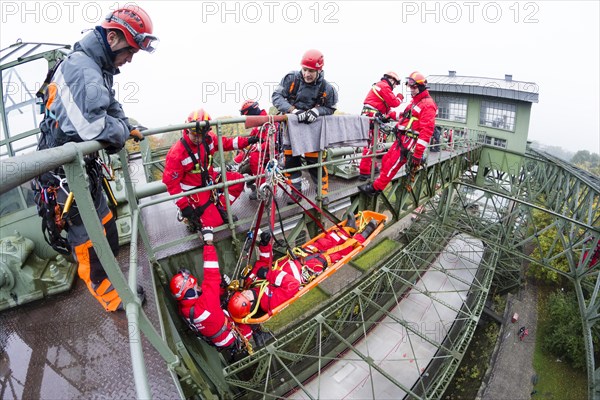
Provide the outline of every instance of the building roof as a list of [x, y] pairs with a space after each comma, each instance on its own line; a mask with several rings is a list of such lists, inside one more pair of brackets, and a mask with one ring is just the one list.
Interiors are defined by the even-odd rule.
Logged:
[[505, 75], [505, 79], [465, 76], [457, 76], [455, 71], [449, 71], [449, 75], [431, 75], [427, 77], [429, 87], [431, 92], [454, 93], [460, 93], [496, 97], [533, 103], [537, 103], [539, 99], [539, 88], [537, 84], [533, 82], [524, 82], [512, 80], [512, 75]]

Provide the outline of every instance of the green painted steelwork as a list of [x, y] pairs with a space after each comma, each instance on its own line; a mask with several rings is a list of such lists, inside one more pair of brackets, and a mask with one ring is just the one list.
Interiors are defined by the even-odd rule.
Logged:
[[[180, 336], [181, 323], [172, 320], [173, 313], [162, 313], [163, 324], [160, 335], [150, 324], [137, 304], [130, 287], [135, 280], [131, 276], [128, 285], [114, 260], [109, 257], [103, 260], [110, 278], [128, 305], [133, 321], [161, 353], [170, 367], [179, 377], [184, 393], [211, 393], [224, 399], [242, 389], [254, 391], [266, 383], [260, 378], [240, 381], [234, 378], [251, 366], [264, 376], [272, 374], [271, 367], [289, 365], [284, 359], [297, 361], [304, 372], [295, 373], [293, 368], [286, 366], [291, 381], [280, 388], [282, 394], [307, 378], [302, 353], [286, 351], [286, 346], [297, 346], [301, 331], [312, 337], [325, 334], [336, 337], [347, 327], [335, 323], [330, 316], [349, 311], [357, 303], [361, 310], [368, 306], [385, 314], [380, 293], [373, 290], [394, 277], [407, 289], [412, 281], [404, 275], [409, 271], [416, 273], [428, 267], [431, 258], [440, 251], [439, 246], [451, 232], [464, 232], [481, 239], [488, 245], [485, 260], [481, 267], [482, 279], [476, 291], [480, 293], [464, 320], [456, 342], [445, 350], [448, 354], [438, 360], [440, 364], [428, 382], [421, 381], [418, 394], [414, 388], [402, 388], [421, 398], [430, 398], [442, 393], [453, 375], [479, 318], [494, 275], [504, 275], [502, 287], [518, 285], [521, 278], [515, 263], [519, 260], [538, 261], [522, 253], [524, 245], [536, 246], [536, 236], [549, 227], [540, 227], [529, 233], [523, 228], [534, 210], [546, 213], [557, 221], [553, 224], [563, 233], [566, 250], [559, 255], [569, 258], [572, 271], [562, 273], [573, 281], [578, 292], [586, 334], [587, 351], [594, 354], [590, 328], [598, 320], [598, 267], [588, 270], [577, 262], [584, 247], [583, 238], [587, 235], [597, 238], [599, 234], [597, 208], [599, 194], [597, 188], [573, 175], [571, 171], [538, 154], [518, 157], [507, 151], [505, 161], [497, 165], [484, 155], [495, 150], [478, 146], [466, 147], [456, 147], [455, 156], [428, 166], [420, 171], [410, 193], [404, 189], [405, 177], [399, 177], [377, 204], [379, 209], [391, 213], [397, 221], [420, 205], [429, 210], [421, 216], [431, 223], [427, 230], [422, 232], [394, 259], [364, 278], [357, 291], [352, 291], [318, 314], [327, 318], [289, 327], [276, 343], [248, 358], [230, 366], [222, 362], [225, 373], [223, 381], [213, 367], [198, 368], [205, 357], [220, 359], [213, 349], [194, 346]], [[66, 152], [72, 160], [66, 166], [69, 181], [73, 182], [84, 221], [90, 232], [99, 232], [91, 238], [101, 249], [105, 241], [93, 209], [80, 159], [85, 154], [101, 148], [98, 143], [74, 145]], [[155, 272], [157, 293], [160, 293], [172, 268], [158, 264], [143, 225], [138, 223], [139, 209], [153, 206], [153, 201], [137, 206], [135, 190], [129, 183], [126, 188], [133, 206], [133, 225], [139, 233]], [[588, 361], [591, 373], [590, 398], [596, 397], [594, 360], [592, 356]], [[341, 340], [330, 351], [352, 350], [351, 341]], [[353, 195], [350, 210], [358, 210], [365, 199]], [[511, 254], [514, 262], [498, 262], [502, 254]], [[133, 245], [130, 271], [137, 268], [134, 256], [136, 249]], [[107, 242], [101, 254], [110, 254]], [[137, 375], [143, 383], [144, 372], [142, 368]], [[170, 200], [178, 196], [166, 196], [159, 201]], [[311, 225], [304, 220], [301, 231]], [[544, 258], [549, 260], [558, 256], [547, 254]], [[545, 204], [539, 204], [540, 197], [547, 199]], [[161, 301], [168, 310], [168, 301]], [[42, 151], [37, 158], [45, 159]], [[146, 393], [142, 384], [139, 392]]]
[[[490, 289], [505, 290], [520, 284], [522, 278], [520, 264], [524, 261], [537, 263], [555, 271], [573, 283], [578, 299], [586, 347], [590, 399], [600, 399], [600, 369], [596, 368], [591, 330], [600, 318], [600, 265], [591, 266], [584, 253], [593, 249], [600, 239], [600, 186], [597, 179], [586, 175], [557, 159], [535, 152], [524, 154], [483, 146], [466, 137], [455, 140], [450, 156], [429, 164], [418, 173], [411, 192], [406, 190], [406, 178], [401, 174], [378, 199], [369, 199], [352, 190], [345, 195], [350, 204], [347, 213], [369, 208], [387, 212], [395, 223], [422, 205], [425, 211], [419, 215], [429, 225], [421, 231], [406, 230], [405, 236], [412, 238], [409, 244], [382, 264], [365, 273], [357, 284], [315, 310], [311, 317], [277, 332], [278, 340], [251, 356], [229, 365], [214, 348], [186, 333], [172, 299], [164, 294], [168, 279], [182, 259], [197, 264], [199, 255], [189, 251], [159, 261], [156, 252], [196, 239], [194, 234], [153, 248], [146, 228], [140, 218], [142, 209], [182, 196], [167, 196], [139, 203], [140, 199], [165, 191], [163, 184], [132, 185], [127, 167], [123, 169], [124, 195], [131, 207], [132, 244], [130, 248], [129, 279], [125, 278], [111, 252], [93, 207], [82, 162], [84, 155], [100, 150], [102, 146], [96, 142], [74, 144], [2, 161], [0, 191], [4, 193], [46, 170], [64, 164], [70, 186], [75, 194], [86, 227], [111, 281], [125, 302], [129, 321], [136, 329], [131, 334], [132, 360], [138, 395], [144, 397], [151, 395], [144, 366], [139, 335], [140, 331], [158, 351], [178, 383], [181, 397], [224, 398], [281, 395], [293, 390], [305, 390], [305, 381], [342, 352], [351, 352], [397, 387], [417, 398], [440, 398], [452, 378], [472, 336]], [[485, 242], [485, 252], [466, 305], [460, 309], [447, 341], [439, 345], [437, 354], [415, 386], [406, 388], [357, 349], [354, 343], [383, 317], [391, 317], [400, 328], [413, 329], [405, 321], [390, 314], [389, 310], [408, 289], [415, 290], [415, 280], [426, 271], [452, 235], [459, 231]], [[136, 298], [138, 237], [148, 254], [159, 310], [160, 327], [153, 326]], [[293, 235], [300, 237], [317, 231], [312, 220], [302, 218]], [[218, 229], [230, 231], [232, 241], [223, 241], [223, 246], [240, 246], [234, 229], [243, 221], [234, 224], [230, 214], [227, 225]], [[548, 250], [542, 247], [538, 236], [552, 230], [557, 238]], [[222, 125], [243, 122], [243, 118], [210, 122], [215, 127], [221, 144]], [[149, 136], [194, 125], [183, 124], [145, 132]], [[543, 227], [533, 224], [535, 213], [543, 213], [551, 222]], [[557, 270], [552, 264], [559, 260], [568, 263], [568, 271]], [[128, 163], [123, 150], [119, 155], [122, 166]], [[217, 186], [226, 190], [233, 182], [225, 181]], [[331, 166], [340, 161], [333, 159], [326, 163]], [[433, 301], [440, 301], [434, 294], [428, 293]], [[34, 213], [28, 216], [38, 224]], [[414, 331], [427, 341], [427, 335]], [[541, 256], [532, 257], [534, 249]]]

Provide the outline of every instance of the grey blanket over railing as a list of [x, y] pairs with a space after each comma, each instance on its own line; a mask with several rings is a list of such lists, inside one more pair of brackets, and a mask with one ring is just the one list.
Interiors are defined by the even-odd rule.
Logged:
[[288, 125], [287, 133], [284, 137], [284, 145], [291, 145], [293, 157], [307, 153], [321, 151], [327, 148], [344, 147], [366, 147], [368, 144], [369, 130], [369, 120], [367, 117], [355, 115], [346, 115], [338, 116], [336, 115], [321, 117], [311, 124], [299, 123], [295, 114], [288, 114]]

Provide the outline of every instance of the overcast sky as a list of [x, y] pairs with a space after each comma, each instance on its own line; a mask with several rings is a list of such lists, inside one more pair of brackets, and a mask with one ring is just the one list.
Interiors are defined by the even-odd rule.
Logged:
[[[265, 109], [269, 107], [272, 89], [288, 71], [298, 69], [301, 56], [307, 49], [316, 48], [325, 54], [325, 77], [339, 89], [338, 109], [347, 113], [359, 113], [367, 91], [387, 70], [394, 70], [404, 77], [414, 70], [430, 75], [443, 75], [454, 69], [458, 75], [503, 78], [505, 74], [513, 74], [513, 80], [537, 83], [539, 90], [539, 103], [533, 105], [529, 139], [575, 151], [585, 149], [600, 154], [599, 99], [600, 2], [595, 1], [458, 1], [454, 2], [420, 1], [300, 1], [296, 2], [276, 1], [239, 2], [235, 1], [138, 1], [151, 17], [160, 42], [156, 53], [135, 55], [132, 63], [124, 66], [116, 80], [119, 96], [127, 114], [150, 128], [183, 122], [190, 111], [203, 106], [212, 116], [239, 115], [240, 103], [247, 97], [257, 98]], [[124, 2], [47, 1], [43, 2], [1, 1], [0, 48], [4, 48], [18, 40], [72, 44], [81, 37], [81, 31], [99, 24], [104, 15]]]

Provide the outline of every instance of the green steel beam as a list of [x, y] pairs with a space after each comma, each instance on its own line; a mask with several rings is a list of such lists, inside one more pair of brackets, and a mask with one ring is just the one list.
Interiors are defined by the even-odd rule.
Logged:
[[[138, 318], [140, 328], [179, 377], [189, 377], [187, 386], [199, 394], [217, 390], [216, 395], [227, 397], [239, 390], [266, 395], [274, 391], [282, 395], [298, 387], [316, 371], [345, 351], [359, 353], [352, 343], [381, 318], [389, 315], [388, 306], [398, 301], [401, 294], [413, 285], [411, 278], [421, 276], [442, 247], [435, 245], [445, 241], [453, 232], [463, 232], [483, 240], [488, 246], [479, 271], [478, 282], [472, 286], [472, 303], [460, 311], [457, 331], [450, 342], [441, 344], [438, 350], [447, 355], [436, 360], [437, 368], [428, 381], [420, 380], [413, 394], [421, 398], [440, 397], [455, 372], [473, 333], [494, 277], [501, 276], [503, 288], [518, 284], [522, 276], [516, 262], [523, 260], [536, 262], [557, 271], [550, 262], [566, 261], [569, 271], [559, 271], [574, 284], [582, 319], [586, 348], [590, 399], [600, 399], [598, 372], [594, 362], [591, 328], [598, 320], [600, 301], [599, 265], [592, 268], [583, 256], [600, 238], [600, 190], [592, 178], [583, 176], [565, 164], [537, 153], [522, 155], [481, 146], [457, 148], [453, 157], [425, 167], [418, 173], [411, 192], [405, 190], [405, 177], [399, 177], [384, 194], [384, 201], [376, 203], [377, 209], [390, 212], [395, 222], [423, 204], [426, 208], [431, 224], [400, 252], [378, 269], [365, 276], [356, 287], [319, 311], [322, 321], [309, 320], [288, 329], [275, 343], [245, 359], [224, 367], [223, 378], [230, 386], [217, 389], [211, 384], [196, 381], [204, 376], [184, 366], [161, 335], [152, 326], [143, 311], [135, 309], [135, 297], [111, 253], [93, 207], [82, 166], [82, 155], [99, 149], [99, 144], [91, 142], [60, 148], [60, 158], [50, 150], [32, 156], [19, 156], [2, 165], [2, 193], [41, 173], [41, 168], [32, 169], [31, 164], [47, 169], [65, 163], [70, 186], [76, 195], [84, 223], [100, 253], [109, 277], [127, 304], [133, 307], [132, 318]], [[151, 259], [156, 260], [143, 225], [133, 222]], [[542, 248], [538, 237], [545, 232], [555, 232], [556, 239], [548, 250]], [[351, 210], [357, 210], [370, 203], [360, 196], [353, 196]], [[137, 204], [133, 186], [126, 185], [129, 204]], [[543, 226], [534, 226], [533, 219], [539, 213], [547, 219]], [[538, 259], [522, 253], [525, 246], [538, 251]], [[351, 320], [356, 309], [360, 310], [361, 322]], [[298, 231], [315, 229], [304, 221]], [[132, 206], [133, 219], [139, 218], [139, 207]], [[236, 181], [219, 184], [225, 189]], [[160, 201], [169, 201], [174, 196], [166, 196]], [[507, 261], [503, 255], [510, 255], [514, 261]], [[374, 367], [367, 357], [359, 356]], [[181, 355], [186, 353], [181, 348], [177, 353]], [[349, 317], [340, 320], [337, 315]]]

